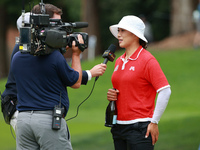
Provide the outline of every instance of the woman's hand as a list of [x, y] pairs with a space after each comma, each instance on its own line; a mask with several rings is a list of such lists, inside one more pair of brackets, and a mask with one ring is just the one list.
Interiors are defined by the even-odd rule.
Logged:
[[117, 100], [117, 96], [119, 92], [119, 90], [115, 89], [109, 89], [107, 93], [107, 99], [110, 101], [116, 101]]
[[152, 140], [152, 145], [153, 145], [157, 142], [159, 134], [158, 125], [159, 124], [154, 123], [150, 123], [147, 128], [147, 131], [145, 137], [146, 139], [149, 135], [150, 134], [151, 134]]

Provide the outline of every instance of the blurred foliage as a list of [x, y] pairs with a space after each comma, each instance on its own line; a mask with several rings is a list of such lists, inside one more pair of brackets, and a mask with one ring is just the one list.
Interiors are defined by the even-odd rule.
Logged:
[[[109, 26], [118, 23], [123, 16], [128, 15], [134, 15], [138, 16], [142, 14], [146, 16], [146, 18], [152, 26], [153, 34], [155, 41], [161, 40], [169, 35], [170, 21], [170, 0], [142, 0], [144, 1], [138, 0], [128, 0], [124, 1], [108, 0], [99, 0], [98, 3], [100, 25], [100, 29], [102, 45], [105, 45], [106, 47], [102, 47], [103, 49], [107, 48], [110, 43], [115, 43], [115, 41], [117, 45], [117, 40], [113, 37], [109, 30]], [[44, 3], [50, 3], [55, 5], [63, 10], [63, 14], [62, 17], [64, 22], [71, 22], [80, 21], [81, 17], [80, 18], [81, 12], [81, 4], [82, 0], [64, 0], [66, 1], [60, 0], [55, 1], [53, 0], [43, 0]], [[0, 4], [5, 6], [8, 16], [7, 20], [9, 24], [15, 25], [17, 19], [21, 13], [22, 5], [23, 0], [19, 1], [14, 2], [10, 0], [1, 0]], [[32, 7], [40, 2], [40, 0], [33, 0], [25, 1], [25, 9], [27, 13]], [[159, 33], [158, 31], [159, 28]]]
[[[120, 21], [123, 16], [128, 15], [134, 15], [138, 16], [142, 14], [142, 15], [146, 16], [147, 21], [151, 24], [153, 32], [154, 40], [158, 41], [164, 38], [169, 35], [170, 22], [169, 18], [170, 10], [170, 0], [142, 0], [144, 1], [136, 0], [117, 1], [113, 0], [102, 0], [99, 2], [101, 10], [100, 14], [100, 25], [102, 40], [103, 43], [107, 43], [104, 45], [109, 45], [109, 43], [116, 41], [113, 37], [109, 30], [109, 26], [115, 24], [116, 24]], [[159, 27], [159, 31], [158, 33], [158, 29]], [[107, 40], [110, 39], [112, 40]]]
[[[25, 11], [28, 12], [32, 9], [34, 5], [38, 4], [42, 1], [40, 0], [21, 0], [13, 2], [14, 1], [8, 0], [1, 0], [0, 3], [0, 7], [7, 6], [3, 8], [5, 8], [8, 16], [7, 20], [8, 24], [15, 25], [16, 23], [17, 18], [21, 15], [21, 13], [23, 6], [23, 2], [25, 5]], [[65, 0], [67, 1], [59, 0], [56, 1], [52, 0], [43, 0], [44, 3], [49, 3], [54, 5], [62, 9], [63, 11], [63, 17], [62, 15], [63, 21], [67, 21], [71, 22], [80, 20], [80, 4], [81, 4], [80, 0]]]

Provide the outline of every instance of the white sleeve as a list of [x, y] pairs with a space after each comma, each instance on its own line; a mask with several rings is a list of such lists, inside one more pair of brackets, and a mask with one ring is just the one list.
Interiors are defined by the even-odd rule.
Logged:
[[88, 70], [86, 70], [86, 72], [88, 75], [88, 81], [92, 79], [92, 75], [90, 71]]
[[156, 105], [153, 116], [151, 122], [154, 123], [158, 124], [159, 121], [166, 108], [167, 105], [171, 94], [171, 90], [170, 87], [168, 87], [163, 89], [158, 93]]

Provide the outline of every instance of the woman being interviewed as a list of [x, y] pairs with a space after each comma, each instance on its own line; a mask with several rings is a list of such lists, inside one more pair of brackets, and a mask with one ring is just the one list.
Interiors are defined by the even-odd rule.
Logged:
[[[110, 30], [113, 35], [119, 40], [119, 45], [121, 48], [125, 48], [125, 53], [116, 60], [115, 67], [111, 80], [112, 80], [113, 88], [108, 90], [107, 95], [107, 99], [110, 101], [116, 101], [117, 113], [117, 123], [112, 127], [111, 131], [113, 138], [114, 142], [115, 150], [154, 150], [154, 145], [158, 139], [159, 132], [158, 129], [158, 123], [168, 103], [171, 93], [170, 86], [159, 64], [153, 55], [145, 49], [147, 44], [147, 40], [144, 36], [144, 32], [145, 26], [141, 19], [135, 16], [130, 15], [122, 18], [118, 24], [110, 26]], [[155, 106], [155, 99], [158, 92], [156, 107]]]

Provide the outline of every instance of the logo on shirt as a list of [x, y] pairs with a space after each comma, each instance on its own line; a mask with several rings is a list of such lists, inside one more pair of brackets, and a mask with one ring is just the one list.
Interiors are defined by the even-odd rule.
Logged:
[[117, 65], [114, 70], [115, 71], [117, 71], [119, 67], [119, 65]]
[[135, 67], [133, 66], [132, 66], [128, 69], [131, 71], [135, 71]]

